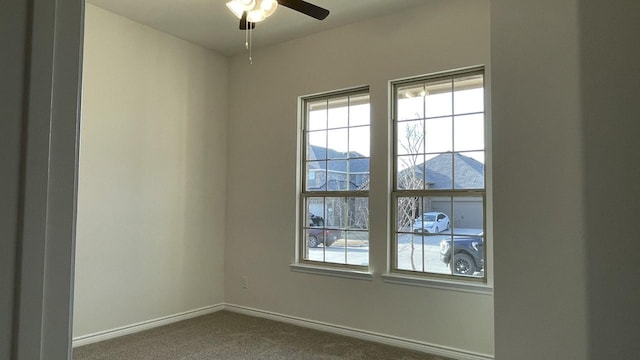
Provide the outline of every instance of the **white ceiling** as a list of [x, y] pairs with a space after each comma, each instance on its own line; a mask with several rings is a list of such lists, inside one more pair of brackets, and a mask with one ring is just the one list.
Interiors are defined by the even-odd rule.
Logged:
[[[225, 6], [226, 0], [86, 0], [92, 4], [135, 21], [186, 40], [196, 43], [225, 55], [234, 55], [243, 52], [245, 36], [243, 31], [238, 30], [239, 21]], [[263, 22], [258, 24], [253, 33], [253, 49], [274, 44], [373, 17], [379, 16], [422, 4], [429, 0], [306, 0], [331, 11], [329, 17], [322, 22], [282, 6], [278, 7], [276, 13]]]

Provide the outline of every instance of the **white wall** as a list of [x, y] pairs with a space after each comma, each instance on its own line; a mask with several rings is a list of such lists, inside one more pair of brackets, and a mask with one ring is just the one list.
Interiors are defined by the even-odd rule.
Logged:
[[6, 45], [0, 55], [0, 93], [4, 94], [0, 98], [0, 148], [2, 172], [0, 179], [0, 236], [0, 295], [0, 359], [11, 359], [11, 350], [13, 342], [15, 299], [16, 288], [14, 286], [16, 277], [17, 255], [16, 250], [20, 243], [19, 228], [22, 209], [20, 209], [20, 193], [22, 185], [22, 151], [23, 143], [22, 134], [24, 123], [23, 105], [25, 101], [25, 72], [28, 68], [28, 64], [25, 60], [25, 49], [29, 44], [26, 21], [28, 12], [28, 4], [20, 2], [12, 2], [0, 12], [0, 42]]
[[636, 359], [640, 350], [638, 335], [640, 292], [636, 256], [640, 251], [636, 225], [639, 212], [640, 153], [637, 149], [640, 77], [637, 67], [640, 56], [638, 12], [640, 5], [638, 1], [574, 0], [566, 1], [492, 0], [492, 21], [493, 113], [494, 139], [495, 311], [496, 359]]
[[495, 316], [496, 359], [587, 359], [587, 284], [585, 239], [584, 196], [585, 192], [582, 112], [580, 98], [580, 65], [577, 0], [563, 1], [493, 0], [491, 9], [492, 23], [492, 87], [494, 170], [494, 214]]
[[[602, 193], [587, 196], [587, 218], [599, 215], [598, 206], [607, 209], [626, 209], [615, 214], [625, 226], [611, 227], [611, 233], [589, 224], [588, 255], [572, 253], [568, 264], [553, 255], [547, 265], [553, 271], [538, 272], [536, 268], [529, 270], [520, 276], [542, 295], [529, 300], [517, 294], [524, 288], [507, 279], [496, 278], [498, 305], [496, 309], [496, 336], [498, 359], [540, 359], [540, 349], [549, 348], [556, 351], [553, 356], [544, 358], [581, 359], [584, 354], [583, 333], [577, 342], [561, 343], [564, 338], [555, 339], [542, 330], [553, 330], [556, 325], [569, 331], [584, 325], [581, 321], [574, 324], [563, 324], [567, 319], [572, 320], [580, 316], [569, 306], [572, 302], [578, 305], [577, 313], [584, 311], [585, 299], [589, 298], [591, 359], [618, 358], [631, 358], [638, 353], [638, 343], [635, 336], [638, 322], [636, 267], [636, 261], [619, 261], [627, 259], [623, 254], [638, 253], [637, 233], [629, 226], [637, 217], [637, 184], [640, 180], [636, 166], [638, 153], [634, 150], [637, 124], [633, 115], [638, 113], [638, 103], [627, 95], [637, 93], [638, 73], [632, 73], [638, 54], [638, 42], [634, 42], [637, 11], [638, 2], [632, 0], [615, 2], [616, 6], [611, 8], [612, 2], [602, 0], [582, 9], [581, 32], [582, 79], [590, 79], [591, 85], [581, 90], [583, 101], [601, 99], [588, 109], [597, 111], [586, 117], [583, 144], [588, 156], [586, 163], [586, 189]], [[556, 14], [552, 11], [559, 2], [553, 1], [534, 1], [494, 0], [492, 4], [492, 20], [495, 34], [502, 34], [493, 38], [493, 59], [505, 67], [493, 70], [499, 82], [492, 87], [493, 92], [510, 100], [509, 93], [514, 91], [507, 78], [522, 71], [530, 74], [530, 80], [554, 69], [546, 41], [531, 41], [526, 36], [530, 31], [538, 38], [548, 24], [535, 21], [522, 22], [530, 10], [524, 5], [535, 6], [538, 20], [543, 19], [542, 12], [554, 21], [553, 33], [548, 34], [547, 41], [573, 28], [576, 22], [570, 21], [560, 25], [563, 17], [574, 18], [577, 7], [571, 13], [564, 9]], [[576, 290], [573, 300], [565, 296], [556, 297], [554, 293], [559, 288], [554, 277], [578, 263], [580, 258], [590, 260], [588, 293]], [[520, 235], [500, 241], [500, 235], [515, 234], [515, 228], [499, 232], [497, 241], [501, 247], [506, 247], [503, 255], [496, 259], [497, 274], [521, 271], [516, 261], [510, 261], [509, 253], [516, 254], [519, 246], [526, 246], [529, 241], [541, 239]], [[1, 143], [3, 156], [1, 184], [2, 194], [13, 194], [17, 180], [22, 174], [10, 161], [20, 153], [15, 144], [4, 139]], [[30, 41], [21, 39], [20, 30], [26, 24], [11, 10], [25, 11], [13, 5], [8, 12], [0, 12], [0, 16], [7, 14], [19, 20], [15, 22], [0, 21], [0, 34], [4, 44], [20, 47]], [[527, 100], [518, 105], [506, 100], [494, 103], [494, 122], [506, 125], [510, 116], [500, 120], [503, 115], [525, 113], [528, 117], [539, 109], [526, 108]], [[4, 96], [0, 98], [2, 112], [8, 109], [24, 94], [9, 81], [0, 83]], [[11, 314], [7, 313], [13, 305], [6, 303], [6, 296], [0, 309], [0, 322], [4, 333], [11, 332], [15, 339], [18, 333], [12, 326]], [[0, 57], [2, 74], [20, 73], [25, 69], [20, 61], [6, 61], [10, 56]], [[2, 217], [10, 224], [21, 211], [14, 209], [15, 201], [2, 202]], [[54, 282], [51, 293], [56, 299], [70, 293], [71, 281]], [[542, 126], [550, 128], [542, 135], [538, 145], [534, 146], [531, 139], [524, 146], [530, 150], [539, 151], [548, 135], [553, 138], [553, 127], [546, 122]], [[47, 328], [64, 332], [67, 324], [56, 318], [42, 318]], [[505, 152], [501, 157], [506, 161], [510, 133], [505, 128], [504, 139], [497, 139], [495, 144], [501, 144], [494, 152]], [[557, 319], [550, 319], [546, 312], [554, 303], [570, 313]], [[3, 118], [0, 126], [15, 126], [23, 120], [16, 111]], [[508, 216], [500, 226], [509, 225], [506, 220], [515, 222], [514, 228], [529, 221], [525, 214]], [[599, 165], [607, 164], [607, 160], [619, 165], [612, 174], [598, 173]], [[526, 67], [529, 63], [518, 57], [524, 48], [535, 63], [533, 67]], [[13, 287], [9, 281], [0, 281], [3, 295], [12, 293]], [[59, 48], [63, 56], [76, 56], [74, 46]], [[30, 336], [24, 339], [26, 345], [39, 346], [41, 338]], [[7, 354], [8, 339], [0, 336], [0, 354]], [[327, 281], [316, 281], [325, 288], [347, 288], [338, 280], [334, 280], [337, 284], [329, 287]], [[515, 177], [508, 185], [521, 187], [531, 183]], [[66, 166], [73, 166], [76, 158], [72, 153], [62, 159]], [[581, 240], [562, 240], [563, 246], [581, 246]], [[9, 46], [2, 54], [19, 56], [20, 50]], [[501, 202], [495, 208], [506, 214], [511, 203]], [[44, 258], [28, 258], [29, 264], [42, 266]], [[291, 240], [274, 243], [288, 251]], [[531, 88], [518, 87], [519, 91], [527, 91], [528, 97], [538, 92]], [[73, 137], [74, 129], [64, 127], [60, 133]], [[46, 268], [41, 280], [58, 271]], [[574, 280], [564, 276], [560, 279], [571, 287]], [[2, 250], [10, 249], [13, 243], [2, 241]], [[50, 298], [42, 300], [55, 309], [56, 302]], [[514, 59], [522, 62], [520, 67], [508, 65]], [[507, 170], [498, 170], [497, 179], [506, 175]], [[37, 90], [44, 90], [40, 80], [35, 80]], [[39, 18], [33, 23], [37, 25], [50, 21]], [[253, 292], [249, 300], [255, 303], [258, 293]], [[546, 281], [552, 282], [554, 286], [546, 292]], [[292, 226], [286, 222], [282, 228], [290, 232]], [[287, 299], [285, 304], [273, 303], [280, 308], [291, 304]], [[38, 222], [27, 222], [25, 226], [39, 226]], [[235, 287], [238, 281], [235, 277], [228, 283]], [[64, 77], [56, 79], [55, 84], [65, 83]], [[568, 226], [580, 226], [573, 218]], [[564, 44], [571, 46], [578, 40], [573, 39]], [[81, 15], [70, 16], [70, 20], [79, 20]], [[275, 264], [285, 275], [284, 265]], [[75, 101], [69, 99], [64, 105], [74, 105]], [[3, 253], [2, 260], [10, 259], [10, 255]], [[46, 148], [35, 153], [47, 155]], [[558, 203], [552, 202], [552, 210], [556, 211]], [[536, 305], [535, 301], [542, 301], [545, 308]], [[11, 236], [11, 228], [1, 229]], [[586, 55], [591, 57], [592, 61], [583, 62]], [[594, 71], [606, 70], [594, 77]], [[71, 260], [59, 258], [60, 262], [67, 263]], [[607, 91], [597, 91], [602, 84]], [[517, 45], [518, 39], [523, 39], [522, 46]], [[577, 126], [573, 130], [581, 133], [581, 128]], [[26, 163], [22, 157], [20, 164], [25, 167]], [[577, 281], [584, 282], [584, 277], [577, 277]], [[517, 139], [526, 138], [520, 132]], [[66, 198], [72, 202], [74, 196], [70, 195]], [[611, 187], [612, 183], [625, 186]], [[552, 81], [549, 88], [558, 85]], [[534, 56], [543, 49], [540, 57]], [[621, 93], [616, 93], [614, 89], [621, 89]], [[575, 96], [572, 90], [567, 96]], [[616, 119], [612, 126], [606, 125]], [[570, 83], [576, 79], [565, 79]], [[25, 181], [34, 180], [28, 176]], [[618, 94], [626, 95], [617, 99]], [[555, 96], [563, 96], [556, 91]], [[273, 264], [265, 264], [267, 269]], [[271, 239], [275, 238], [271, 230]], [[512, 315], [513, 321], [507, 321]]]
[[[411, 10], [328, 31], [254, 52], [253, 65], [249, 65], [246, 54], [237, 55], [231, 61], [230, 84], [227, 230], [225, 302], [431, 343], [483, 354], [493, 354], [493, 296], [383, 283], [378, 275], [386, 271], [387, 259], [388, 164], [386, 160], [389, 140], [387, 104], [389, 80], [467, 66], [489, 63], [489, 1], [437, 0]], [[370, 85], [372, 109], [371, 222], [371, 267], [376, 276], [372, 282], [296, 273], [288, 267], [294, 260], [296, 205], [297, 96], [359, 85]], [[241, 289], [241, 278], [244, 274], [249, 277], [250, 289]], [[259, 26], [254, 33], [254, 43], [260, 42]]]
[[55, 3], [43, 0], [27, 2], [3, 2], [0, 6], [0, 42], [4, 45], [0, 57], [0, 202], [0, 358], [18, 360], [47, 358], [66, 359], [70, 353], [71, 325], [71, 290], [75, 217], [76, 168], [79, 114], [80, 75], [83, 2], [78, 0]]
[[228, 60], [212, 52], [141, 25], [88, 4], [86, 16], [83, 101], [77, 230], [74, 336], [81, 336], [224, 302], [224, 273], [227, 92]]
[[[637, 226], [640, 213], [640, 152], [638, 148], [638, 136], [640, 132], [640, 73], [637, 69], [640, 62], [639, 22], [640, 2], [631, 0], [610, 2], [605, 0], [582, 0], [579, 7], [581, 36], [580, 41], [583, 115], [584, 119], [584, 142], [586, 165], [586, 217], [588, 260], [588, 287], [589, 351], [590, 359], [632, 359], [640, 356], [639, 326], [640, 322], [640, 286], [637, 254], [640, 254], [640, 237]], [[603, 219], [607, 226], [600, 225]]]

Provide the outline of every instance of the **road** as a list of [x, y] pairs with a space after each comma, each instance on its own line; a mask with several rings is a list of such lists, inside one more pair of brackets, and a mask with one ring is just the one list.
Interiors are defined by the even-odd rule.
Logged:
[[[444, 233], [438, 234], [430, 234], [427, 236], [409, 233], [398, 234], [397, 261], [398, 269], [412, 271], [451, 274], [450, 268], [440, 260], [440, 243], [442, 239], [450, 238], [450, 234]], [[309, 249], [309, 260], [322, 261], [332, 263], [358, 265], [368, 266], [369, 256], [369, 250], [368, 241], [356, 240], [358, 241], [345, 241], [341, 238], [328, 248], [320, 247]], [[456, 229], [456, 233], [463, 234], [478, 234], [479, 230], [475, 229]], [[410, 259], [413, 257], [413, 265]], [[412, 252], [413, 245], [413, 256], [411, 256]]]
[[[445, 235], [423, 236], [408, 234], [403, 234], [399, 236], [398, 245], [398, 269], [412, 270], [411, 259], [411, 241], [413, 237], [414, 251], [413, 255], [415, 270], [442, 273], [449, 273], [449, 269], [445, 264], [440, 261], [440, 241], [448, 236]], [[351, 245], [355, 242], [338, 241], [328, 248], [321, 247], [313, 248], [309, 248], [309, 260], [321, 261], [339, 263], [345, 263], [355, 265], [368, 265], [369, 255], [369, 248], [367, 242], [358, 241], [356, 245]], [[424, 237], [424, 244], [421, 242]]]

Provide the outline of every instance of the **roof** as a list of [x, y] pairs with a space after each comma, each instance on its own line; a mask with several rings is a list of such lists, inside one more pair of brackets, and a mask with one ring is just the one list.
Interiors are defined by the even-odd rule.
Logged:
[[[440, 154], [415, 167], [415, 174], [420, 180], [426, 168], [426, 181], [429, 185], [429, 189], [476, 189], [484, 187], [484, 164], [470, 157], [457, 153], [449, 153]], [[357, 152], [342, 152], [318, 146], [310, 145], [307, 150], [308, 165], [310, 169], [326, 169], [330, 172], [339, 173], [346, 173], [348, 169], [350, 174], [369, 174], [370, 159]], [[362, 189], [368, 187], [369, 177], [353, 177], [349, 180], [357, 183], [352, 183], [353, 187]], [[338, 190], [345, 189], [346, 181], [342, 180], [329, 179], [328, 190]], [[452, 175], [456, 179], [453, 187]], [[411, 171], [407, 169], [403, 171]]]
[[308, 166], [312, 169], [323, 169], [327, 168], [331, 171], [342, 172], [347, 172], [347, 165], [350, 173], [369, 173], [369, 158], [355, 151], [347, 152], [340, 152], [333, 149], [329, 149], [313, 145], [309, 145], [307, 152], [307, 158], [311, 161]]
[[[457, 153], [444, 153], [438, 155], [415, 167], [415, 175], [421, 179], [426, 167], [426, 181], [429, 185], [429, 189], [476, 189], [484, 187], [484, 164], [470, 157]], [[455, 184], [453, 184], [452, 175], [455, 179]], [[409, 168], [402, 171], [411, 171]]]
[[[453, 153], [453, 176], [455, 180], [454, 188], [461, 189], [481, 188], [484, 187], [484, 165], [478, 161], [470, 157], [457, 153]], [[422, 172], [426, 164], [426, 181], [430, 184], [429, 189], [452, 189], [452, 169], [451, 152], [445, 154], [441, 154], [427, 161], [423, 164], [418, 166]]]
[[329, 174], [326, 184], [326, 190], [332, 190], [361, 189], [364, 184], [368, 183], [369, 165], [369, 158], [355, 151], [347, 152], [341, 152], [333, 149], [310, 145], [307, 150], [308, 165], [310, 169], [327, 170], [335, 176]]

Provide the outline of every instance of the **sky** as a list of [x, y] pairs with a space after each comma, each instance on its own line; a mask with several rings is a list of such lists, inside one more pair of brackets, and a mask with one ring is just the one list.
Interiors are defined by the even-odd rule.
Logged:
[[[420, 152], [428, 153], [426, 160], [442, 152], [459, 151], [484, 163], [484, 153], [472, 150], [484, 150], [484, 103], [483, 88], [479, 87], [456, 91], [454, 100], [449, 92], [428, 94], [413, 84], [413, 88], [399, 89], [398, 110], [398, 137], [401, 142], [406, 142], [405, 132], [408, 127], [418, 129], [421, 135], [425, 131], [425, 146]], [[347, 107], [344, 100], [333, 103], [329, 102], [329, 112], [324, 105], [321, 109], [309, 111], [308, 126], [309, 144], [330, 148], [341, 152], [356, 151], [366, 157], [370, 157], [370, 108], [368, 102]], [[400, 142], [398, 148], [398, 156], [407, 154]], [[456, 115], [451, 117], [452, 109]]]

